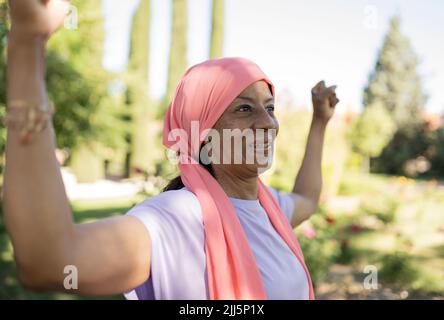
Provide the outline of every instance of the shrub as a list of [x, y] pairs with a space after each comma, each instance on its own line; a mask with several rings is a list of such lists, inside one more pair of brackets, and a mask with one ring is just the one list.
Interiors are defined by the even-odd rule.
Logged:
[[382, 281], [389, 283], [395, 283], [403, 287], [409, 285], [418, 278], [418, 272], [414, 267], [412, 263], [412, 258], [406, 253], [397, 251], [393, 254], [386, 255], [382, 257], [381, 262], [382, 266], [379, 272], [379, 276]]
[[[337, 233], [336, 224], [331, 222], [323, 207], [320, 207], [315, 215], [313, 215], [309, 222], [304, 223], [301, 227], [296, 230], [306, 263], [310, 271], [313, 282], [316, 283], [323, 280], [327, 274], [330, 267], [335, 261], [340, 253], [340, 242], [336, 239]], [[304, 232], [304, 228], [310, 228], [314, 230], [315, 234], [315, 238], [308, 237], [306, 232]]]

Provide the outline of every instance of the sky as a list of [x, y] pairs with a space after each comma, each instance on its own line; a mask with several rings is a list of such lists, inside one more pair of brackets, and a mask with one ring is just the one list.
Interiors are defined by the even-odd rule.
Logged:
[[[225, 0], [224, 56], [241, 56], [256, 62], [275, 84], [277, 95], [291, 96], [296, 105], [310, 106], [310, 89], [320, 80], [325, 80], [327, 85], [338, 84], [336, 92], [341, 101], [337, 110], [341, 113], [349, 108], [359, 112], [362, 108], [362, 92], [373, 69], [391, 18], [395, 14], [401, 15], [401, 30], [410, 40], [420, 62], [418, 71], [421, 76], [426, 93], [429, 97], [426, 108], [429, 112], [444, 113], [444, 1], [438, 0], [353, 0], [313, 0], [309, 1], [289, 0]], [[103, 62], [106, 69], [116, 72], [124, 71], [127, 63], [131, 17], [138, 5], [138, 0], [102, 0], [106, 31], [105, 52]], [[149, 60], [150, 92], [153, 97], [160, 98], [165, 92], [171, 21], [171, 0], [152, 0], [152, 18], [150, 36], [151, 50]], [[188, 32], [188, 62], [190, 66], [208, 59], [211, 15], [211, 0], [188, 0], [189, 27]]]

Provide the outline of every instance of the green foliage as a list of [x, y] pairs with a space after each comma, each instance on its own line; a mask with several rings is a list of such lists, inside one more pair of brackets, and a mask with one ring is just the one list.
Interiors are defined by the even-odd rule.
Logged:
[[213, 0], [212, 5], [212, 27], [211, 31], [210, 54], [210, 59], [222, 57], [223, 53], [224, 28], [224, 0]]
[[378, 103], [373, 105], [368, 106], [360, 117], [356, 121], [353, 125], [349, 135], [349, 138], [352, 144], [354, 150], [365, 156], [376, 157], [380, 155], [384, 147], [388, 144], [396, 129], [396, 125], [391, 118], [388, 112], [381, 103]]
[[156, 115], [157, 103], [150, 98], [148, 92], [148, 85], [149, 81], [148, 72], [150, 19], [151, 13], [150, 4], [150, 0], [142, 0], [134, 17], [131, 34], [131, 49], [129, 61], [128, 88], [128, 104], [131, 111], [130, 156], [130, 176], [140, 171], [154, 174], [156, 165], [161, 157], [160, 135], [158, 133], [160, 126], [155, 117]]
[[[425, 105], [427, 98], [423, 91], [421, 79], [417, 72], [418, 60], [408, 39], [401, 33], [400, 18], [395, 16], [391, 21], [389, 30], [384, 40], [383, 46], [378, 56], [374, 72], [370, 75], [369, 82], [364, 91], [364, 106], [368, 108], [375, 105], [383, 106], [388, 111], [396, 126], [396, 132], [391, 140], [385, 147], [379, 157], [371, 160], [371, 167], [374, 172], [380, 172], [392, 174], [407, 174], [404, 167], [407, 161], [415, 158], [424, 153], [427, 148], [425, 132], [420, 113]], [[361, 151], [369, 153], [378, 154], [384, 141], [377, 141], [374, 146], [374, 150], [371, 150], [372, 144], [366, 143]], [[380, 139], [385, 140], [389, 133], [388, 129]]]
[[386, 255], [381, 259], [382, 267], [379, 271], [378, 275], [383, 282], [390, 283], [396, 283], [405, 287], [410, 285], [414, 281], [417, 279], [418, 275], [417, 271], [413, 265], [411, 256], [407, 253], [398, 251], [392, 254]]
[[[354, 238], [362, 231], [359, 223], [358, 216], [347, 216], [335, 215], [327, 211], [325, 207], [321, 205], [315, 214], [311, 217], [309, 221], [297, 228], [296, 231], [309, 270], [314, 282], [318, 283], [326, 277], [332, 264], [336, 263], [343, 264], [349, 264], [353, 262], [359, 253], [352, 245]], [[312, 231], [313, 237], [308, 237], [307, 229]]]
[[[74, 149], [86, 141], [94, 140], [114, 148], [120, 147], [125, 143], [121, 136], [125, 129], [120, 120], [121, 110], [109, 100], [106, 86], [108, 76], [101, 67], [102, 47], [102, 30], [100, 4], [94, 1], [80, 0], [75, 2], [79, 13], [78, 29], [72, 30], [61, 29], [50, 40], [48, 50], [46, 79], [49, 96], [55, 105], [56, 111], [54, 118], [54, 125], [56, 133], [57, 147]], [[4, 0], [2, 4], [2, 22], [0, 26], [0, 65], [0, 105], [4, 105], [6, 80], [5, 75], [5, 51], [7, 31], [5, 4]], [[0, 134], [4, 138], [4, 128]], [[0, 143], [2, 152], [4, 143]]]
[[138, 74], [138, 81], [142, 81], [144, 85], [148, 86], [149, 79], [148, 74], [148, 60], [150, 48], [149, 43], [149, 38], [151, 14], [150, 0], [140, 0], [139, 6], [133, 18], [131, 34], [131, 43], [129, 65], [129, 71], [133, 74]]
[[124, 110], [113, 102], [108, 95], [107, 86], [110, 77], [103, 69], [101, 65], [102, 54], [103, 30], [102, 17], [100, 3], [92, 1], [82, 0], [76, 2], [76, 6], [79, 13], [78, 29], [72, 30], [60, 29], [50, 41], [47, 62], [47, 85], [49, 94], [56, 107], [56, 113], [54, 119], [54, 124], [57, 136], [57, 143], [59, 147], [66, 147], [74, 149], [87, 141], [96, 141], [113, 148], [118, 148], [126, 145], [123, 135], [126, 129], [124, 124], [121, 120]]
[[431, 141], [432, 140], [430, 145], [429, 152], [431, 163], [431, 169], [429, 173], [431, 175], [440, 176], [444, 176], [444, 126], [432, 133]]
[[69, 163], [78, 179], [83, 182], [91, 182], [104, 176], [104, 160], [113, 156], [113, 150], [124, 148], [127, 144], [126, 137], [128, 129], [124, 119], [128, 116], [123, 104], [110, 97], [108, 93], [108, 87], [111, 77], [102, 67], [103, 20], [100, 3], [94, 1], [80, 0], [75, 3], [78, 13], [78, 28], [74, 30], [61, 29], [50, 40], [48, 49], [46, 81], [49, 95], [55, 106], [56, 110], [54, 122], [58, 147], [71, 149], [71, 157]]
[[398, 129], [389, 143], [383, 150], [380, 156], [371, 160], [371, 166], [372, 172], [379, 173], [383, 173], [399, 175], [409, 175], [409, 172], [405, 170], [405, 165], [407, 161], [422, 156], [429, 157], [429, 147], [432, 142], [432, 133], [423, 122], [419, 123], [413, 124]]
[[165, 97], [158, 114], [158, 118], [163, 118], [166, 109], [171, 100], [177, 85], [182, 75], [185, 73], [187, 65], [187, 31], [188, 27], [187, 16], [187, 0], [172, 0], [172, 29], [170, 50], [169, 57], [167, 88]]
[[[309, 226], [305, 225], [297, 229], [296, 232], [305, 260], [314, 284], [321, 282], [327, 275], [330, 267], [337, 259], [340, 254], [340, 242], [336, 236], [337, 228], [329, 225], [326, 221], [326, 213], [322, 206], [310, 220]], [[304, 236], [303, 228], [312, 228], [316, 234], [315, 238], [311, 239]]]
[[423, 92], [421, 81], [417, 71], [418, 60], [408, 39], [401, 33], [400, 26], [400, 17], [394, 17], [391, 21], [389, 30], [384, 40], [383, 47], [379, 54], [374, 71], [370, 76], [369, 82], [364, 92], [364, 104], [366, 107], [378, 103], [384, 106], [391, 115], [397, 126], [399, 128], [417, 121], [419, 112], [424, 106], [426, 101], [426, 97]]
[[106, 87], [107, 79], [105, 73], [95, 74], [86, 74], [90, 72], [88, 71], [74, 69], [68, 60], [64, 60], [52, 50], [48, 55], [47, 70], [47, 81], [48, 93], [55, 106], [56, 110], [53, 121], [56, 133], [57, 146], [61, 148], [70, 148], [74, 149], [89, 140], [98, 141], [110, 147], [117, 148], [126, 144], [122, 137], [126, 129], [123, 125], [120, 117], [124, 112], [119, 105], [115, 104], [108, 96]]

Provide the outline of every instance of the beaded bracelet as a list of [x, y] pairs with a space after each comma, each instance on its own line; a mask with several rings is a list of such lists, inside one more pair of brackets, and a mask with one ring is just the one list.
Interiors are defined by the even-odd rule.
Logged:
[[8, 103], [4, 120], [4, 125], [13, 130], [20, 130], [20, 140], [21, 144], [28, 144], [30, 141], [33, 133], [38, 133], [44, 130], [47, 126], [54, 113], [54, 108], [51, 103], [41, 104], [32, 103], [22, 100], [13, 100]]

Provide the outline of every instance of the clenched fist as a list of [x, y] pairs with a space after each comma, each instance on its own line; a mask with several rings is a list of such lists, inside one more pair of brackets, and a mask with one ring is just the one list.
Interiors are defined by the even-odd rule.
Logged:
[[326, 122], [330, 120], [334, 113], [335, 107], [339, 101], [335, 94], [336, 85], [326, 87], [324, 81], [321, 81], [315, 85], [311, 91], [312, 95], [313, 110], [314, 114], [313, 115], [314, 119], [319, 120]]
[[8, 0], [11, 20], [11, 36], [16, 37], [23, 38], [42, 37], [47, 40], [63, 23], [65, 17], [69, 10], [70, 2], [66, 0]]

